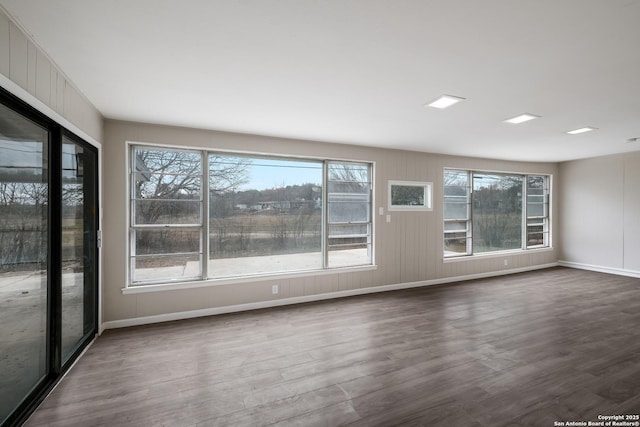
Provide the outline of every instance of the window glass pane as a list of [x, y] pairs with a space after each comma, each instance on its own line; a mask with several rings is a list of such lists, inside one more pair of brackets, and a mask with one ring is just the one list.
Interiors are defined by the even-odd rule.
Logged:
[[[467, 221], [446, 221], [444, 229], [446, 233], [455, 231], [459, 232], [460, 231], [467, 231], [468, 225]], [[444, 237], [448, 237], [450, 236], [446, 236]]]
[[539, 217], [546, 216], [546, 205], [542, 203], [528, 203], [527, 206], [527, 216], [530, 217]]
[[333, 236], [328, 239], [330, 250], [345, 249], [366, 248], [368, 241], [368, 236], [353, 236], [349, 237]]
[[147, 282], [171, 280], [184, 280], [198, 278], [202, 275], [201, 269], [200, 254], [172, 254], [168, 255], [144, 255], [133, 257], [133, 280], [136, 282]]
[[0, 103], [0, 425], [47, 374], [47, 282], [49, 185], [48, 180], [48, 131]]
[[95, 322], [96, 266], [97, 192], [97, 155], [93, 150], [87, 149], [64, 136], [62, 150], [62, 301], [62, 357], [64, 364], [87, 337], [94, 332]]
[[328, 246], [328, 259], [330, 267], [342, 267], [366, 264], [370, 262], [370, 234], [370, 224], [342, 224], [338, 225], [329, 225]]
[[468, 172], [466, 171], [444, 170], [444, 193], [445, 197], [462, 197], [466, 198], [468, 194], [469, 183], [468, 178]]
[[133, 151], [133, 167], [136, 171], [132, 177], [135, 202], [132, 207], [135, 224], [191, 224], [200, 222], [201, 203], [192, 200], [202, 201], [201, 192], [202, 169], [200, 152], [153, 149], [140, 147], [136, 147]]
[[546, 177], [544, 176], [540, 176], [530, 175], [528, 176], [527, 177], [527, 188], [530, 190], [542, 190], [546, 188]]
[[323, 166], [322, 162], [289, 160], [267, 158], [230, 156], [211, 154], [209, 158], [210, 200], [209, 215], [210, 234], [209, 277], [221, 277], [322, 268], [322, 196]]
[[469, 219], [469, 193], [468, 172], [464, 171], [459, 171], [445, 170], [444, 175], [444, 219]]
[[363, 200], [368, 201], [369, 199], [370, 189], [369, 185], [366, 185], [366, 182], [343, 182], [329, 181], [328, 184], [329, 194], [350, 195], [358, 200]]
[[[351, 193], [358, 192], [363, 192], [358, 189], [362, 189], [365, 184], [370, 182], [370, 169], [369, 165], [363, 164], [345, 163], [331, 162], [328, 166], [328, 180], [331, 181], [341, 182], [345, 184], [352, 183], [353, 185], [350, 191]], [[369, 187], [365, 186], [368, 192]]]
[[328, 254], [328, 263], [331, 268], [347, 267], [351, 266], [366, 265], [371, 263], [371, 245], [364, 246], [352, 247], [348, 249], [342, 248], [330, 248]]
[[368, 236], [370, 227], [369, 224], [342, 224], [338, 225], [329, 225], [329, 238], [340, 237], [357, 237]]
[[346, 224], [342, 225], [329, 225], [329, 231], [328, 242], [330, 250], [365, 249], [370, 243], [370, 224]]
[[193, 176], [189, 175], [181, 175], [142, 173], [137, 173], [134, 175], [135, 183], [135, 198], [140, 199], [163, 200], [201, 200], [201, 179], [200, 175]]
[[522, 176], [494, 174], [487, 174], [475, 173], [473, 177], [473, 252], [477, 253], [522, 248]]
[[[201, 164], [201, 156], [199, 152], [167, 149], [163, 149], [140, 147], [136, 147], [134, 151], [134, 171], [146, 176], [150, 179], [152, 174], [185, 176], [183, 175], [201, 175], [202, 171]], [[171, 186], [174, 188], [181, 188], [188, 186], [188, 182], [182, 183], [178, 180]]]
[[370, 203], [357, 203], [335, 202], [329, 204], [329, 223], [352, 222], [368, 222], [370, 219]]
[[543, 189], [529, 188], [527, 190], [527, 197], [529, 202], [535, 202], [540, 203], [544, 202], [544, 198], [545, 192]]
[[544, 218], [537, 218], [533, 219], [529, 219], [527, 220], [527, 224], [529, 228], [532, 226], [542, 226], [546, 225], [546, 219]]
[[197, 201], [183, 201], [143, 200], [139, 200], [134, 202], [135, 215], [136, 225], [153, 224], [197, 224], [201, 223], [201, 202]]
[[469, 204], [465, 203], [446, 203], [445, 201], [444, 208], [444, 217], [446, 220], [467, 219], [469, 218]]
[[198, 253], [201, 251], [200, 238], [200, 229], [191, 229], [167, 228], [165, 229], [139, 229], [135, 231], [136, 255], [183, 253], [193, 252]]
[[371, 264], [372, 260], [371, 239], [371, 173], [369, 165], [348, 163], [328, 162], [328, 169], [329, 190], [328, 195], [328, 210], [327, 215], [329, 227], [328, 246], [328, 268]]
[[548, 238], [547, 223], [546, 219], [542, 218], [543, 219], [531, 219], [527, 221], [527, 246], [544, 246], [548, 245]]
[[467, 236], [466, 232], [462, 233], [456, 233], [446, 234], [446, 237], [444, 241], [444, 248], [445, 256], [466, 255], [468, 252], [468, 247], [470, 239]]
[[549, 178], [546, 176], [527, 176], [527, 217], [532, 219], [527, 219], [527, 247], [544, 246], [548, 246], [548, 217], [549, 213], [548, 196], [548, 186]]
[[544, 245], [545, 243], [545, 237], [544, 233], [528, 233], [527, 240], [527, 245], [530, 246], [535, 246]]

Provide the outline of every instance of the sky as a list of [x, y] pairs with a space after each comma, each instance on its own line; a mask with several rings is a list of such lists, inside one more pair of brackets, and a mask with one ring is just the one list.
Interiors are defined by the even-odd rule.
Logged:
[[251, 165], [248, 170], [248, 174], [249, 182], [238, 189], [242, 190], [254, 189], [261, 190], [290, 185], [299, 185], [310, 183], [322, 185], [322, 168], [323, 166], [321, 162], [296, 161], [265, 159], [252, 159]]

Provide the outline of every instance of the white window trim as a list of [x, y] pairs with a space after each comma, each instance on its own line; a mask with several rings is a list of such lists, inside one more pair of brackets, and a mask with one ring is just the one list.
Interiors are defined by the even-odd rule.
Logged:
[[[390, 180], [388, 182], [387, 194], [388, 196], [388, 211], [433, 211], [433, 182], [412, 181]], [[394, 205], [392, 198], [392, 186], [402, 186], [419, 187], [423, 189], [423, 205]]]
[[451, 256], [443, 258], [443, 264], [451, 263], [494, 258], [506, 258], [530, 255], [531, 253], [550, 252], [555, 250], [552, 246], [546, 247], [533, 247], [526, 249], [514, 249], [482, 253], [470, 255]]

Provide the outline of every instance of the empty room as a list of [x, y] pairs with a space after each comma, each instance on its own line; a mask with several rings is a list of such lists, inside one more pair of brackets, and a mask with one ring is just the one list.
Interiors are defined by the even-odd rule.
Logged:
[[0, 0], [0, 426], [449, 426], [458, 427], [557, 426], [640, 426], [640, 0], [183, 0]]

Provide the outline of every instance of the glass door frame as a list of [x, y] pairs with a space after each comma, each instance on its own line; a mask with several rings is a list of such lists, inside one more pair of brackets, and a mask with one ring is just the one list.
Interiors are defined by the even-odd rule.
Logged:
[[[47, 344], [46, 357], [47, 371], [45, 375], [13, 410], [4, 421], [0, 419], [3, 427], [18, 426], [24, 423], [51, 391], [86, 348], [97, 337], [100, 311], [98, 306], [100, 285], [99, 280], [100, 254], [97, 245], [97, 234], [100, 227], [100, 191], [99, 176], [100, 150], [8, 91], [0, 86], [0, 103], [31, 121], [48, 130], [48, 215], [47, 276], [47, 324], [46, 328]], [[94, 311], [92, 328], [82, 339], [64, 363], [62, 357], [62, 158], [63, 136], [95, 154], [95, 167], [85, 167], [85, 173], [91, 173], [94, 187], [95, 214], [92, 220], [94, 225], [93, 230], [95, 246], [92, 250], [94, 257], [92, 307]]]

